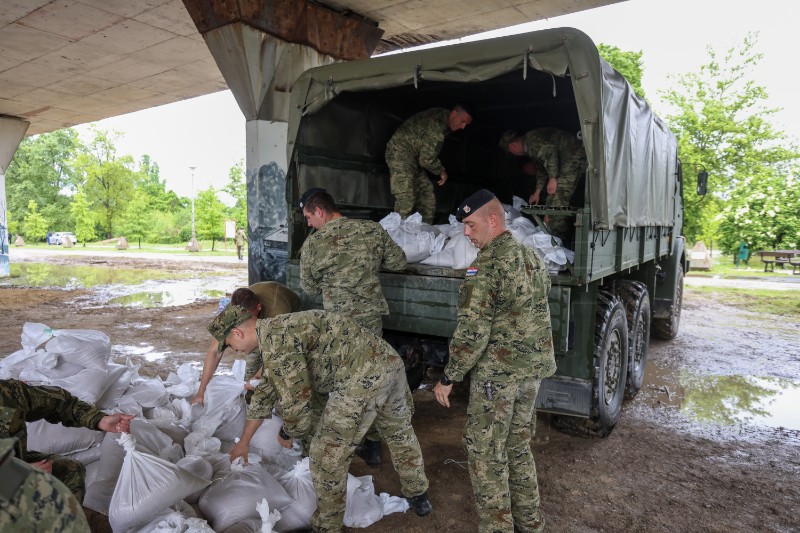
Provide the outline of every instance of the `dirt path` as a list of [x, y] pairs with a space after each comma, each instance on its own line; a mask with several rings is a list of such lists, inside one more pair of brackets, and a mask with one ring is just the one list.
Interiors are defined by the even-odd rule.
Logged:
[[[638, 398], [625, 404], [621, 421], [607, 439], [591, 440], [567, 436], [552, 429], [548, 415], [539, 415], [534, 449], [548, 530], [552, 532], [665, 532], [800, 531], [800, 462], [798, 425], [789, 430], [766, 420], [755, 405], [742, 413], [731, 408], [754, 402], [753, 395], [770, 400], [763, 384], [775, 383], [795, 393], [800, 386], [800, 324], [734, 309], [694, 292], [688, 281], [680, 335], [672, 342], [652, 341], [645, 384]], [[165, 376], [185, 361], [199, 361], [210, 339], [204, 329], [216, 311], [217, 301], [209, 300], [179, 307], [148, 309], [85, 306], [79, 303], [87, 291], [11, 288], [0, 282], [0, 298], [6, 335], [0, 336], [0, 357], [17, 350], [24, 321], [41, 322], [55, 328], [89, 328], [106, 332], [114, 344], [114, 358], [120, 363], [127, 355], [142, 365], [141, 374]], [[423, 447], [434, 513], [423, 520], [410, 514], [388, 516], [363, 532], [475, 532], [477, 523], [461, 437], [466, 415], [466, 391], [456, 388], [452, 409], [439, 408], [428, 389], [415, 391], [416, 413], [413, 421]], [[373, 474], [377, 491], [399, 494], [399, 483], [390, 465], [373, 470], [356, 458], [351, 471], [356, 475]], [[124, 265], [193, 270], [240, 267], [208, 262], [174, 264], [162, 258], [126, 258]], [[88, 261], [86, 257], [59, 255], [57, 260], [76, 265]], [[111, 258], [93, 259], [116, 265]], [[730, 392], [734, 384], [744, 393]]]

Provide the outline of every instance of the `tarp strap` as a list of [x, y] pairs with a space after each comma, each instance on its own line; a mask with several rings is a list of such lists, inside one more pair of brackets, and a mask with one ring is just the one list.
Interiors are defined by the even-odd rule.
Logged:
[[523, 80], [526, 80], [527, 78], [528, 65], [530, 50], [526, 50], [523, 60]]
[[415, 89], [418, 89], [418, 81], [422, 76], [422, 65], [418, 64], [416, 67], [414, 74], [414, 85]]

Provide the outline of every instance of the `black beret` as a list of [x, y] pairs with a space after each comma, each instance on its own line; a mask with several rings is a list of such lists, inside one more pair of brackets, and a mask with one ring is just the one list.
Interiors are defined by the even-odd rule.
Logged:
[[485, 189], [481, 189], [470, 196], [461, 203], [456, 212], [456, 219], [460, 222], [478, 209], [482, 207], [492, 200], [496, 198], [493, 193]]
[[309, 200], [315, 195], [319, 193], [328, 192], [323, 188], [314, 187], [307, 190], [301, 197], [299, 201], [299, 205], [302, 210]]

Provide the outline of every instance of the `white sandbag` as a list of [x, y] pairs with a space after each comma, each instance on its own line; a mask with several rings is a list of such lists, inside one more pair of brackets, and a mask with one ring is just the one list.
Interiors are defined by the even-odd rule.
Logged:
[[277, 440], [277, 436], [283, 424], [283, 420], [273, 413], [272, 418], [265, 419], [251, 439], [250, 444], [250, 449], [255, 449], [260, 451], [259, 455], [263, 457], [280, 454], [284, 449]]
[[34, 422], [27, 422], [27, 448], [46, 454], [65, 455], [86, 450], [102, 442], [104, 436], [104, 432], [81, 427], [65, 427], [62, 423], [54, 424], [50, 423], [45, 420], [39, 420]]
[[128, 434], [122, 434], [119, 440], [126, 452], [123, 466], [109, 508], [109, 521], [114, 532], [121, 532], [145, 522], [151, 517], [180, 501], [184, 498], [208, 485], [208, 481], [203, 479], [160, 458], [136, 451], [135, 438]]
[[171, 509], [168, 509], [160, 513], [146, 524], [129, 529], [126, 533], [215, 533], [209, 524], [203, 519], [191, 516], [187, 516], [182, 512]]
[[399, 496], [392, 496], [386, 493], [381, 493], [379, 495], [383, 509], [383, 516], [399, 512], [404, 513], [411, 507], [407, 499]]
[[85, 368], [80, 365], [66, 361], [60, 354], [47, 352], [46, 350], [38, 350], [35, 356], [31, 361], [35, 366], [37, 371], [51, 378], [59, 378], [72, 376]]
[[30, 360], [37, 355], [33, 349], [24, 348], [7, 356], [7, 357], [0, 359], [0, 379], [6, 380], [9, 379], [18, 379], [22, 369], [30, 364]]
[[317, 507], [317, 499], [309, 468], [309, 458], [307, 457], [296, 464], [293, 469], [278, 476], [279, 481], [294, 501], [291, 505], [281, 511], [281, 520], [275, 524], [274, 530], [281, 533], [311, 528], [311, 518]]
[[168, 403], [162, 406], [143, 408], [143, 414], [146, 419], [151, 420], [174, 421], [178, 421], [178, 415], [175, 410], [175, 409], [171, 403]]
[[[210, 482], [213, 478], [213, 468], [210, 462], [206, 459], [198, 456], [190, 455], [183, 458], [176, 462], [176, 466], [184, 469], [201, 478]], [[207, 488], [204, 488], [186, 497], [185, 501], [191, 504], [196, 504], [203, 492]]]
[[258, 464], [250, 464], [232, 472], [224, 478], [218, 479], [203, 493], [198, 503], [201, 512], [209, 521], [216, 531], [221, 531], [240, 521], [260, 517], [255, 507], [265, 496], [273, 509], [282, 510], [292, 504], [292, 500], [285, 490], [273, 476]]
[[96, 403], [97, 407], [101, 409], [112, 409], [117, 406], [120, 399], [129, 387], [134, 379], [138, 377], [139, 365], [133, 365], [129, 358], [124, 366], [114, 363], [109, 363], [108, 368], [107, 382], [106, 390]]
[[222, 421], [212, 435], [223, 441], [231, 442], [238, 438], [242, 435], [246, 422], [246, 416], [247, 406], [243, 395], [229, 403], [223, 417]]
[[43, 324], [26, 322], [23, 326], [21, 341], [23, 347], [33, 351], [37, 349], [41, 344], [52, 338], [54, 330]]
[[380, 520], [383, 516], [383, 505], [379, 496], [376, 495], [374, 485], [372, 480], [372, 476], [363, 476], [356, 479], [358, 483], [353, 483], [348, 476], [348, 481], [346, 507], [344, 519], [344, 526], [351, 527], [365, 528]]
[[111, 354], [111, 343], [109, 337], [100, 331], [76, 329], [53, 330], [53, 337], [45, 343], [44, 348], [48, 353], [57, 354], [65, 361], [86, 368], [91, 368], [99, 370], [106, 370]]
[[435, 227], [422, 223], [422, 218], [419, 213], [415, 213], [403, 220], [398, 213], [392, 212], [379, 222], [394, 241], [405, 252], [407, 263], [418, 263], [443, 247], [444, 238], [437, 238], [437, 231]]
[[72, 453], [65, 456], [71, 459], [82, 463], [85, 465], [99, 461], [101, 454], [101, 448], [102, 438], [98, 443], [85, 450]]
[[251, 518], [249, 519], [243, 520], [225, 529], [222, 533], [260, 533], [262, 524], [260, 519]]
[[52, 378], [41, 373], [32, 367], [26, 367], [21, 371], [19, 379], [31, 385], [56, 386], [66, 390], [83, 401], [92, 404], [96, 404], [97, 399], [105, 392], [107, 371], [90, 368], [86, 368], [71, 376], [56, 378]]
[[132, 383], [121, 398], [133, 398], [143, 408], [150, 408], [159, 406], [163, 406], [169, 403], [169, 394], [166, 390], [163, 383], [159, 377], [146, 379], [142, 378]]
[[224, 441], [232, 441], [236, 438], [240, 437], [246, 420], [246, 405], [244, 401], [244, 376], [246, 364], [244, 360], [236, 360], [232, 366], [232, 375], [215, 375], [210, 381], [206, 389], [204, 400], [204, 409], [199, 418], [192, 423], [192, 432], [201, 432], [209, 436], [213, 435]]
[[260, 516], [262, 525], [260, 533], [273, 533], [273, 528], [276, 522], [280, 520], [282, 514], [277, 510], [271, 510], [267, 499], [263, 498], [257, 505], [257, 511]]
[[536, 226], [534, 222], [524, 217], [519, 217], [512, 220], [507, 226], [507, 228], [517, 240], [521, 241], [530, 235], [543, 232], [542, 230]]
[[114, 493], [117, 481], [116, 477], [115, 479], [96, 479], [91, 483], [86, 482], [86, 491], [82, 505], [97, 512], [105, 515], [109, 514], [110, 503]]
[[99, 472], [99, 460], [89, 463], [85, 463], [85, 475], [84, 482], [87, 487], [96, 481], [97, 481]]
[[172, 442], [183, 447], [185, 442], [185, 439], [188, 434], [188, 430], [181, 426], [175, 421], [156, 419], [149, 420], [149, 423], [164, 433], [170, 438]]
[[188, 363], [183, 363], [177, 370], [177, 372], [170, 372], [165, 383], [168, 392], [173, 396], [180, 398], [189, 398], [195, 395], [199, 387], [200, 372], [198, 368]]
[[[140, 452], [156, 456], [173, 463], [181, 459], [184, 454], [181, 446], [175, 443], [164, 433], [146, 421], [138, 418], [131, 421], [131, 434], [134, 438], [136, 449]], [[117, 480], [124, 463], [125, 449], [118, 443], [119, 435], [108, 432], [102, 442], [101, 449], [99, 478]]]
[[420, 262], [426, 265], [447, 267], [455, 269], [465, 269], [473, 263], [478, 253], [478, 249], [469, 240], [465, 235], [461, 234], [449, 239], [443, 250]]

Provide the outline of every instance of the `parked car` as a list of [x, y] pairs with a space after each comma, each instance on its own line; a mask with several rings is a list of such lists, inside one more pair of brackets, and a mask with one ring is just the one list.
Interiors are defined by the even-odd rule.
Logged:
[[76, 244], [77, 240], [76, 236], [71, 232], [55, 232], [50, 236], [48, 240], [48, 244], [57, 245], [61, 245], [66, 239], [70, 239], [72, 242], [72, 244]]

